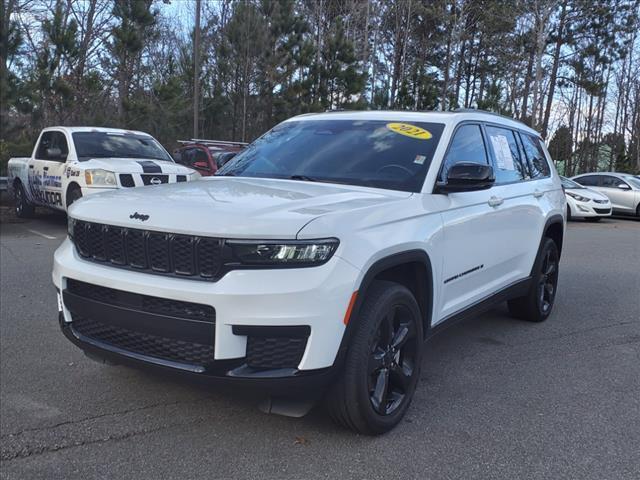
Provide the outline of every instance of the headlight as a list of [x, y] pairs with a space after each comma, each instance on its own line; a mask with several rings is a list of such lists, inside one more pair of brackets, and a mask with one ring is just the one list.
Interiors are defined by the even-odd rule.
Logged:
[[323, 264], [329, 260], [337, 248], [339, 243], [336, 238], [304, 241], [226, 241], [227, 245], [231, 247], [234, 258], [241, 266], [310, 266]]
[[85, 180], [87, 185], [104, 186], [117, 186], [116, 177], [114, 173], [106, 170], [100, 169], [85, 170]]
[[588, 198], [584, 197], [572, 192], [567, 191], [566, 194], [570, 196], [576, 200], [582, 202], [588, 202], [591, 200]]

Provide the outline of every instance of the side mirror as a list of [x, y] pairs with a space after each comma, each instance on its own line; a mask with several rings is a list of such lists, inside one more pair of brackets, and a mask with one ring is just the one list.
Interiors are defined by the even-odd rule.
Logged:
[[209, 169], [209, 165], [207, 162], [199, 161], [193, 163], [193, 167], [197, 169], [203, 170], [207, 170]]
[[446, 181], [437, 184], [437, 192], [442, 193], [461, 192], [483, 190], [491, 188], [495, 182], [495, 178], [492, 166], [468, 162], [458, 162], [451, 167], [448, 172]]
[[218, 155], [217, 160], [218, 168], [220, 168], [230, 161], [232, 159], [237, 155], [237, 152], [229, 152], [222, 154]]
[[621, 183], [617, 185], [617, 188], [623, 190], [630, 190], [630, 189], [629, 185], [622, 183]]
[[50, 160], [65, 160], [67, 156], [63, 156], [61, 149], [57, 148], [53, 147], [55, 148], [46, 148], [47, 158]]

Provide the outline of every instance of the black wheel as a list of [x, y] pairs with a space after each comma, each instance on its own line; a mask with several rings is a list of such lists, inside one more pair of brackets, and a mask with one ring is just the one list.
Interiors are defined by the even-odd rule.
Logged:
[[67, 208], [73, 203], [79, 199], [82, 198], [82, 192], [80, 188], [78, 187], [71, 187], [67, 193], [66, 200], [66, 206]]
[[418, 381], [422, 354], [423, 334], [421, 314], [416, 300], [406, 287], [392, 282], [376, 281], [370, 286], [357, 318], [350, 319], [358, 322], [345, 362], [341, 376], [328, 392], [327, 405], [330, 415], [338, 424], [363, 434], [374, 435], [384, 433], [398, 424], [408, 409]]
[[533, 276], [531, 286], [527, 295], [514, 299], [508, 301], [509, 311], [514, 317], [534, 322], [540, 322], [546, 320], [549, 316], [552, 310], [556, 294], [559, 269], [559, 252], [556, 244], [551, 238], [545, 238], [535, 263]]
[[585, 221], [592, 223], [595, 223], [600, 221], [602, 217], [585, 217]]
[[567, 203], [567, 213], [566, 218], [567, 216], [567, 221], [571, 221], [572, 220], [571, 209], [569, 205]]
[[639, 217], [640, 217], [640, 204], [638, 204], [638, 206], [636, 208], [636, 216]]
[[15, 186], [14, 191], [14, 197], [15, 213], [17, 217], [22, 218], [30, 218], [34, 216], [35, 212], [35, 206], [29, 201], [23, 186], [19, 181]]

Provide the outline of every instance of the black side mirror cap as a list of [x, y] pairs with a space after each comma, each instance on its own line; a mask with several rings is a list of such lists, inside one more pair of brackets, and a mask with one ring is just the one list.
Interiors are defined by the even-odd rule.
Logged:
[[441, 182], [436, 185], [436, 193], [446, 193], [485, 190], [491, 188], [495, 182], [495, 176], [492, 166], [479, 164], [470, 162], [457, 162], [448, 170], [446, 182]]

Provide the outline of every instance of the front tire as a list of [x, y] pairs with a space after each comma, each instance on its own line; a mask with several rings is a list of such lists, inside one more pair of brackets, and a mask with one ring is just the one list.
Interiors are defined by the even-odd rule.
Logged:
[[517, 318], [533, 322], [541, 322], [547, 319], [551, 313], [556, 295], [559, 269], [559, 253], [557, 245], [552, 239], [545, 237], [535, 262], [533, 271], [532, 282], [529, 291], [525, 296], [513, 299], [508, 301], [508, 307], [511, 315]]
[[68, 190], [66, 198], [66, 206], [67, 208], [73, 203], [79, 199], [82, 198], [82, 192], [80, 188], [80, 187], [75, 186], [77, 187], [72, 187]]
[[384, 281], [375, 281], [371, 286], [356, 318], [350, 320], [358, 322], [346, 357], [342, 374], [330, 390], [327, 397], [328, 413], [336, 423], [362, 434], [375, 435], [387, 432], [398, 424], [406, 413], [414, 394], [419, 375], [423, 342], [422, 318], [417, 302], [409, 290], [400, 284]]
[[32, 218], [35, 213], [35, 206], [29, 201], [26, 193], [22, 184], [23, 183], [18, 182], [15, 186], [14, 191], [14, 197], [15, 213], [18, 218]]
[[567, 222], [572, 220], [571, 208], [567, 203], [567, 214], [566, 216]]

